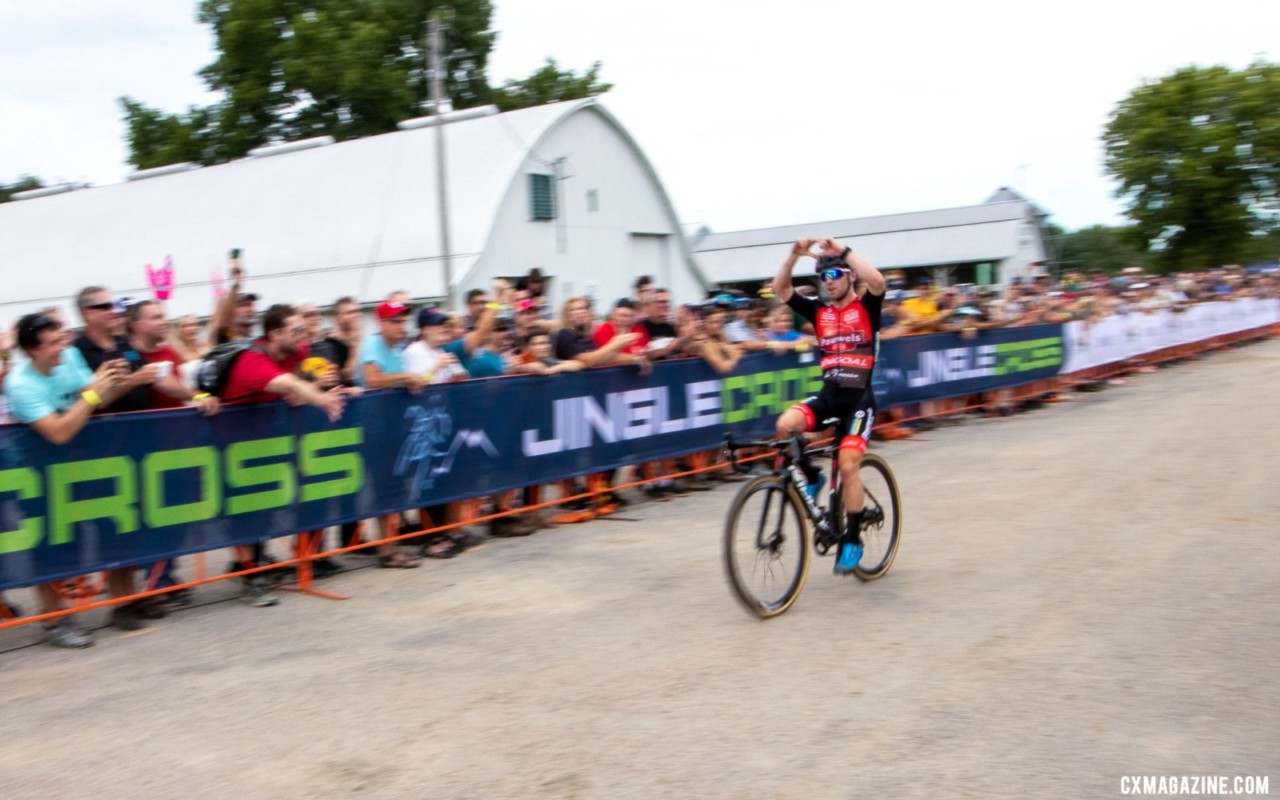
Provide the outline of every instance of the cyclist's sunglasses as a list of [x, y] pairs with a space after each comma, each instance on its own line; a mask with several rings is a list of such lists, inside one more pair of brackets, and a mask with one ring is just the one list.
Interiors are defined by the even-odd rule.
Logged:
[[823, 281], [835, 281], [848, 274], [849, 270], [837, 267], [821, 269], [818, 274]]

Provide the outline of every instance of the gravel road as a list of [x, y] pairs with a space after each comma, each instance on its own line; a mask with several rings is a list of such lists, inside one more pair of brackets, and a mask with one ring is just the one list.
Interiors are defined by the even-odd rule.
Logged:
[[733, 602], [720, 567], [720, 524], [736, 485], [668, 502], [639, 501], [614, 517], [489, 544], [452, 561], [429, 561], [418, 571], [357, 569], [325, 581], [323, 588], [352, 595], [343, 603], [292, 594], [274, 608], [253, 609], [231, 600], [235, 586], [206, 587], [202, 604], [130, 635], [104, 629], [95, 648], [77, 653], [29, 646], [34, 630], [0, 631], [0, 798], [309, 798], [1088, 798], [1121, 796], [1121, 777], [1137, 775], [1265, 776], [1280, 795], [1280, 596], [1274, 571], [1280, 562], [1280, 338], [1166, 369], [1007, 419], [979, 419], [875, 447], [894, 466], [906, 500], [904, 543], [890, 575], [871, 585], [830, 575], [830, 559], [818, 560], [798, 604], [780, 618], [759, 622]]

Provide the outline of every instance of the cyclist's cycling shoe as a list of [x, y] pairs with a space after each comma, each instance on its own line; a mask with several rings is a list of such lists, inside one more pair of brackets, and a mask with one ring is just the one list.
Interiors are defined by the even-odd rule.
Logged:
[[836, 575], [844, 575], [853, 573], [863, 554], [863, 545], [858, 542], [845, 541], [840, 544], [833, 571]]
[[825, 474], [820, 473], [814, 482], [806, 483], [805, 488], [805, 492], [816, 504], [818, 500], [818, 494], [825, 483], [826, 478]]

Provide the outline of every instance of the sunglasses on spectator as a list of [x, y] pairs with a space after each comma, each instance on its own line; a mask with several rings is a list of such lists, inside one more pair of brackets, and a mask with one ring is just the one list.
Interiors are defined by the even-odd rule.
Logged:
[[838, 280], [849, 272], [848, 270], [840, 268], [828, 268], [820, 271], [819, 275], [823, 281], [834, 281]]
[[91, 304], [83, 306], [84, 309], [89, 309], [101, 311], [107, 311], [112, 310], [116, 305], [112, 302], [108, 301], [103, 303]]

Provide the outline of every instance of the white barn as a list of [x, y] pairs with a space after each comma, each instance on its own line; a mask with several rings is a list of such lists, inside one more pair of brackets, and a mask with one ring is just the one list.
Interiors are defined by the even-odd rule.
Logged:
[[939, 285], [966, 283], [1005, 285], [1013, 278], [1029, 278], [1044, 270], [1043, 263], [1051, 259], [1045, 228], [1046, 213], [1010, 189], [1002, 188], [982, 205], [723, 233], [706, 232], [695, 238], [691, 248], [706, 277], [718, 284], [755, 283], [771, 278], [786, 256], [787, 246], [798, 238], [832, 236], [856, 251], [882, 271], [894, 269], [906, 271], [909, 284], [911, 277], [927, 271]]
[[548, 294], [556, 305], [572, 294], [590, 294], [606, 305], [629, 293], [635, 276], [646, 273], [681, 297], [700, 297], [707, 285], [691, 256], [672, 206], [652, 166], [620, 123], [595, 98], [498, 114], [493, 108], [444, 115], [451, 286], [447, 286], [436, 164], [438, 127], [432, 118], [404, 123], [401, 131], [347, 142], [276, 148], [225, 165], [137, 174], [124, 183], [76, 190], [0, 204], [0, 257], [7, 283], [0, 305], [0, 324], [11, 324], [19, 315], [54, 304], [72, 311], [70, 299], [82, 285], [104, 284], [118, 296], [151, 297], [144, 266], [173, 261], [176, 287], [166, 307], [169, 315], [211, 313], [214, 283], [226, 275], [229, 250], [242, 248], [248, 289], [262, 296], [262, 304], [310, 298], [324, 305], [345, 294], [373, 304], [394, 290], [406, 289], [418, 300], [441, 303], [452, 287], [455, 308], [469, 288], [489, 288], [495, 277], [519, 277], [537, 266], [548, 279]]

